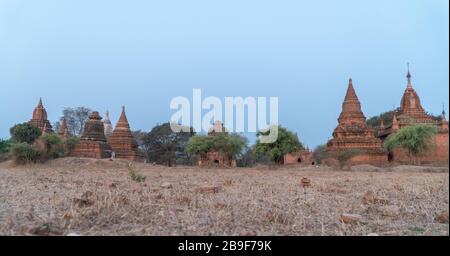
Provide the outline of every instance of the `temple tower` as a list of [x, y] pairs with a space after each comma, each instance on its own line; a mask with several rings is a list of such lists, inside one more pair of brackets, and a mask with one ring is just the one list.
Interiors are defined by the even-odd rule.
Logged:
[[68, 128], [67, 124], [66, 119], [64, 116], [61, 121], [60, 126], [58, 133], [62, 138], [66, 139], [70, 137], [71, 136], [69, 131]]
[[349, 79], [349, 83], [342, 107], [342, 111], [338, 119], [338, 124], [333, 133], [333, 138], [327, 142], [327, 152], [335, 153], [343, 152], [350, 149], [359, 151], [358, 158], [355, 157], [354, 162], [360, 161], [366, 163], [382, 163], [387, 161], [387, 154], [382, 147], [382, 142], [374, 136], [374, 131], [367, 126], [365, 117], [361, 109], [360, 101], [357, 96], [351, 79]]
[[106, 138], [104, 134], [104, 128], [102, 120], [101, 122], [101, 117], [97, 111], [93, 111], [90, 115], [88, 119], [85, 124], [83, 133], [79, 141], [75, 146], [74, 150], [72, 151], [71, 155], [77, 157], [103, 158], [107, 158], [111, 157], [111, 147], [107, 143]]
[[53, 132], [52, 127], [50, 123], [47, 118], [47, 113], [42, 103], [42, 99], [40, 98], [37, 106], [34, 110], [33, 112], [32, 119], [28, 122], [31, 124], [37, 127], [41, 130], [42, 133], [46, 133]]
[[111, 135], [108, 140], [109, 143], [114, 153], [116, 158], [120, 158], [125, 159], [137, 161], [144, 161], [144, 157], [143, 153], [139, 150], [138, 145], [131, 132], [130, 128], [125, 112], [125, 108], [123, 105], [121, 115]]

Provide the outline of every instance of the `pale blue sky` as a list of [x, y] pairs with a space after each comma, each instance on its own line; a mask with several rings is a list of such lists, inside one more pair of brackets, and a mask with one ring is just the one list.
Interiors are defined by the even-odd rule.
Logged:
[[440, 114], [443, 102], [448, 110], [449, 102], [449, 23], [448, 0], [440, 0], [308, 1], [256, 1], [234, 0], [221, 1], [205, 0], [176, 1], [48, 0], [21, 1], [17, 0], [0, 0], [0, 138], [7, 138], [11, 125], [29, 120], [39, 98], [42, 97], [52, 123], [59, 118], [63, 107], [86, 106], [102, 112], [109, 108], [113, 123], [117, 121], [121, 105], [126, 105], [128, 118], [133, 129], [149, 130], [157, 123], [168, 121], [172, 113], [169, 108], [169, 101], [176, 96], [192, 96], [192, 88], [201, 88], [205, 96], [279, 96], [279, 123], [298, 133], [301, 140], [311, 147], [325, 143], [335, 128], [349, 77], [353, 78], [355, 88], [367, 117], [375, 115], [399, 105], [401, 96], [406, 86], [406, 62], [410, 62], [414, 85], [426, 110], [434, 114]]

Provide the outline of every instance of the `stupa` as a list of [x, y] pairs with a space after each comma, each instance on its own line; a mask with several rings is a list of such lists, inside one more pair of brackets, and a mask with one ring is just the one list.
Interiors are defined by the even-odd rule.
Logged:
[[66, 139], [70, 137], [71, 136], [69, 131], [68, 128], [67, 124], [66, 119], [64, 116], [61, 121], [58, 133], [63, 139]]
[[[432, 142], [434, 145], [425, 153], [419, 157], [421, 163], [448, 163], [449, 159], [449, 136], [448, 123], [446, 119], [444, 110], [443, 108], [440, 120], [428, 114], [422, 106], [420, 99], [412, 84], [412, 78], [408, 64], [407, 79], [407, 85], [400, 102], [400, 107], [398, 111], [394, 112], [392, 120], [389, 125], [380, 127], [378, 130], [377, 137], [384, 141], [390, 135], [396, 133], [399, 129], [416, 124], [427, 124], [436, 127], [437, 133], [433, 138]], [[406, 163], [410, 163], [410, 155], [403, 149], [399, 148], [395, 148], [389, 155], [389, 160], [397, 162]]]
[[52, 127], [50, 123], [47, 118], [47, 113], [42, 103], [42, 99], [40, 97], [38, 105], [34, 110], [33, 112], [32, 119], [28, 123], [32, 124], [40, 129], [42, 133], [49, 133], [53, 132]]
[[104, 132], [107, 139], [110, 137], [113, 131], [113, 127], [109, 117], [109, 111], [106, 111], [105, 116], [103, 120], [104, 128]]
[[342, 111], [338, 119], [338, 124], [333, 133], [333, 138], [328, 141], [326, 151], [330, 153], [341, 153], [345, 151], [352, 150], [356, 153], [354, 156], [347, 160], [347, 164], [365, 163], [380, 164], [387, 161], [387, 153], [382, 146], [382, 141], [374, 136], [374, 131], [367, 126], [365, 117], [361, 109], [360, 103], [353, 86], [352, 79], [349, 79], [348, 87], [344, 101], [342, 105]]
[[122, 107], [122, 112], [120, 117], [111, 135], [108, 140], [113, 152], [115, 157], [125, 159], [136, 161], [144, 161], [144, 157], [143, 153], [139, 150], [138, 145], [131, 132], [130, 128], [125, 112], [125, 107]]
[[84, 130], [82, 135], [79, 141], [75, 146], [74, 150], [72, 151], [71, 155], [77, 157], [103, 158], [107, 158], [111, 157], [111, 148], [107, 142], [106, 138], [104, 134], [104, 128], [103, 124], [101, 120], [102, 119], [98, 112], [94, 110], [90, 115], [84, 126]]

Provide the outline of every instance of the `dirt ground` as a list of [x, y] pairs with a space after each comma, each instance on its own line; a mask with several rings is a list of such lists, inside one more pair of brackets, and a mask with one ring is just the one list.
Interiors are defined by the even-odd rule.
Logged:
[[[349, 171], [339, 171], [324, 167], [306, 167], [292, 166], [272, 169], [265, 167], [226, 169], [204, 169], [192, 167], [166, 167], [135, 163], [131, 168], [139, 177], [132, 180], [127, 161], [118, 161], [71, 158], [62, 158], [43, 164], [24, 166], [13, 166], [11, 162], [0, 163], [0, 235], [7, 235], [444, 235], [449, 236], [448, 212], [449, 206], [449, 179], [448, 168], [402, 166], [384, 169], [367, 166], [356, 167]], [[311, 181], [311, 186], [304, 191], [300, 181], [304, 176]], [[136, 181], [141, 175], [146, 177], [144, 181]]]

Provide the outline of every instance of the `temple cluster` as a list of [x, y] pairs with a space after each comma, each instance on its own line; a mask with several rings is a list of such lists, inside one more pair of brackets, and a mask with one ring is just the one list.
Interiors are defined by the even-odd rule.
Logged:
[[[350, 79], [342, 106], [342, 110], [338, 118], [338, 123], [332, 134], [332, 138], [327, 142], [323, 162], [328, 165], [341, 165], [344, 160], [345, 165], [366, 164], [382, 165], [389, 162], [406, 163], [410, 160], [410, 156], [405, 149], [397, 147], [388, 152], [383, 146], [384, 142], [390, 135], [394, 134], [402, 128], [417, 124], [426, 124], [436, 127], [437, 133], [432, 137], [433, 146], [420, 156], [421, 163], [448, 163], [449, 153], [448, 123], [443, 110], [442, 117], [438, 119], [428, 114], [423, 108], [419, 97], [412, 85], [410, 73], [408, 69], [407, 78], [407, 85], [400, 102], [400, 108], [395, 110], [389, 123], [385, 124], [382, 117], [378, 128], [372, 128], [368, 125], [355, 90], [352, 79]], [[117, 158], [143, 162], [145, 158], [133, 136], [123, 107], [120, 117], [115, 127], [111, 124], [108, 111], [103, 120], [97, 111], [92, 112], [85, 123], [83, 133], [69, 155], [77, 157], [102, 158]], [[209, 166], [236, 167], [236, 161], [231, 155], [212, 149], [199, 155], [198, 166]], [[302, 147], [301, 150], [285, 154], [283, 160], [283, 164], [292, 164], [315, 165], [315, 158], [311, 150]], [[47, 117], [47, 113], [40, 99], [29, 123], [37, 127], [44, 133], [54, 133], [53, 129]], [[71, 135], [65, 118], [62, 118], [57, 134], [64, 140], [68, 139]], [[219, 133], [228, 133], [221, 122], [215, 122], [213, 126], [208, 133], [208, 137], [215, 136]]]
[[[97, 111], [93, 111], [85, 123], [83, 132], [79, 140], [70, 154], [71, 156], [78, 157], [101, 158], [114, 158], [125, 159], [135, 161], [144, 161], [144, 155], [139, 149], [137, 143], [132, 134], [125, 112], [125, 107], [123, 107], [121, 115], [114, 129], [113, 129], [110, 121], [108, 111], [105, 118], [102, 122], [102, 118]], [[38, 105], [33, 112], [32, 118], [29, 122], [40, 129], [44, 133], [53, 133], [52, 127], [47, 117], [47, 113], [40, 98]], [[64, 140], [71, 136], [67, 124], [66, 120], [63, 116], [58, 133], [57, 134]]]
[[338, 119], [338, 124], [333, 133], [333, 138], [328, 141], [326, 150], [329, 154], [325, 162], [330, 165], [335, 165], [340, 155], [347, 153], [346, 165], [363, 164], [376, 164], [378, 165], [394, 161], [400, 163], [406, 163], [410, 161], [409, 156], [405, 149], [398, 147], [389, 152], [383, 148], [383, 143], [389, 135], [396, 133], [400, 129], [411, 125], [420, 124], [428, 124], [434, 126], [438, 132], [433, 139], [433, 146], [426, 153], [421, 156], [422, 163], [448, 163], [449, 155], [449, 150], [448, 123], [443, 112], [440, 120], [435, 119], [425, 111], [421, 105], [420, 98], [413, 88], [411, 80], [411, 75], [408, 69], [407, 78], [407, 86], [401, 99], [399, 111], [394, 111], [390, 125], [385, 125], [382, 118], [378, 130], [374, 130], [367, 126], [365, 117], [361, 110], [361, 106], [352, 83], [352, 79], [349, 80], [347, 92], [342, 107], [342, 111]]

